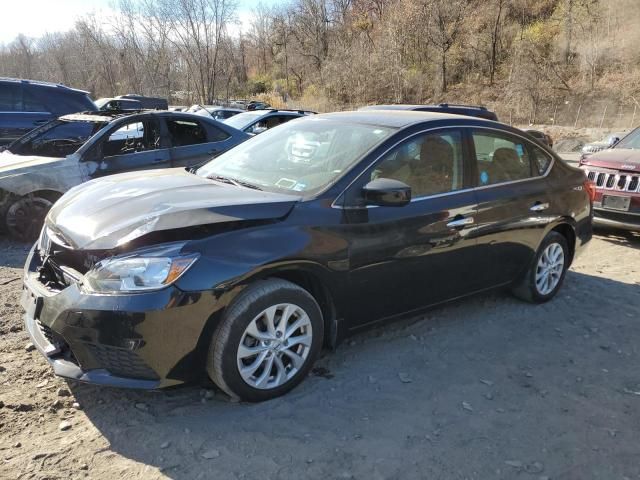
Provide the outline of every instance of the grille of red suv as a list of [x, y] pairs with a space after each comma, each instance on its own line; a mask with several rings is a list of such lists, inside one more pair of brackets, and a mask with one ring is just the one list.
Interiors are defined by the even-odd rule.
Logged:
[[626, 174], [618, 172], [608, 172], [595, 170], [585, 169], [585, 172], [589, 180], [593, 181], [596, 185], [597, 188], [614, 190], [634, 193], [640, 191], [640, 173], [636, 174]]

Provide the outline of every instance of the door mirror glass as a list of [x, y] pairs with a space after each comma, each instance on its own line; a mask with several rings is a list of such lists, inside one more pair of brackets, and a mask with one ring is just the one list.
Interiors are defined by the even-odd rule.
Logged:
[[378, 178], [366, 184], [363, 188], [363, 195], [367, 205], [386, 206], [403, 206], [409, 203], [411, 199], [411, 188], [403, 182], [397, 180], [385, 178]]

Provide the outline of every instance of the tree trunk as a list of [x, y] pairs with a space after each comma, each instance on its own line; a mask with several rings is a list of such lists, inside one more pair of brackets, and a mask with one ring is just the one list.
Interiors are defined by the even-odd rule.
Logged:
[[441, 56], [441, 75], [442, 79], [441, 88], [442, 93], [446, 93], [447, 91], [447, 80], [446, 73], [447, 75], [446, 54], [446, 49], [442, 47]]

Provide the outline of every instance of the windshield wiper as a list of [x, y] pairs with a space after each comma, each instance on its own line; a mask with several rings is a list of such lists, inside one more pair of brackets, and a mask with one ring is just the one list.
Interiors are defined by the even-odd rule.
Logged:
[[233, 178], [220, 175], [211, 175], [207, 177], [207, 178], [224, 183], [231, 184], [235, 186], [241, 186], [257, 190], [263, 190], [259, 186], [240, 180], [238, 180]]

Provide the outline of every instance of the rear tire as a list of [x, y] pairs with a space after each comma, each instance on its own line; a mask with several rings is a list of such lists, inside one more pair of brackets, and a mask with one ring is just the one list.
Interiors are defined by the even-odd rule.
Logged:
[[520, 299], [533, 303], [543, 303], [552, 299], [562, 286], [570, 260], [568, 244], [565, 237], [558, 232], [552, 231], [542, 241], [529, 268], [523, 277], [512, 289], [513, 294]]
[[207, 370], [212, 381], [232, 398], [253, 402], [268, 400], [285, 394], [299, 384], [308, 374], [320, 352], [323, 340], [324, 326], [321, 310], [314, 298], [304, 289], [290, 282], [279, 279], [269, 279], [254, 283], [245, 289], [226, 311], [212, 338], [208, 353]]

